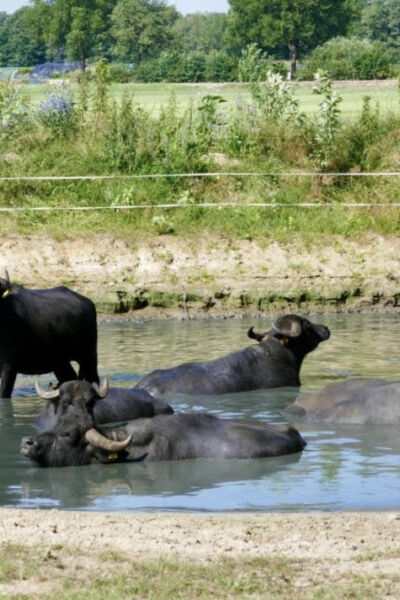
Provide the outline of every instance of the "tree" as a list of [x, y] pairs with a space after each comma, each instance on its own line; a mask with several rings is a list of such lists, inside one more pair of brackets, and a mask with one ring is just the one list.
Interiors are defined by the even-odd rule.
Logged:
[[[109, 19], [112, 11], [119, 0], [35, 0], [36, 4], [45, 4], [49, 13], [49, 17], [46, 38], [48, 53], [55, 60], [64, 60], [67, 53], [69, 57], [77, 56], [83, 67], [88, 57], [93, 56], [108, 56], [111, 42]], [[87, 35], [87, 40], [83, 39]]]
[[175, 8], [166, 4], [165, 0], [120, 0], [112, 13], [112, 32], [115, 42], [114, 55], [124, 60], [138, 63], [145, 59], [152, 58], [159, 55], [162, 50], [169, 48], [176, 38], [172, 27], [180, 15]]
[[71, 28], [67, 36], [66, 41], [67, 54], [70, 59], [79, 61], [82, 71], [85, 71], [86, 65], [86, 60], [93, 46], [93, 31], [91, 25], [91, 15], [88, 9], [84, 8], [74, 7], [71, 12]]
[[384, 43], [394, 60], [400, 60], [400, 4], [398, 0], [372, 0], [366, 4], [362, 11], [360, 31], [361, 35], [365, 36], [372, 40], [380, 41]]
[[14, 66], [29, 66], [45, 60], [46, 52], [46, 48], [43, 37], [43, 29], [44, 25], [36, 18], [36, 13], [32, 7], [23, 7], [11, 15], [5, 15], [1, 12], [0, 29], [0, 47], [1, 63], [5, 65]]
[[332, 37], [346, 33], [347, 28], [358, 13], [358, 0], [229, 0], [231, 7], [229, 29], [230, 38], [236, 42], [239, 48], [249, 43], [255, 43], [264, 51], [276, 51], [283, 46], [287, 48], [290, 60], [290, 76], [295, 77], [298, 54], [300, 50], [308, 51]]
[[175, 28], [183, 51], [200, 51], [209, 52], [212, 50], [226, 50], [226, 45], [225, 36], [228, 25], [228, 15], [220, 13], [194, 13], [181, 17], [176, 23]]

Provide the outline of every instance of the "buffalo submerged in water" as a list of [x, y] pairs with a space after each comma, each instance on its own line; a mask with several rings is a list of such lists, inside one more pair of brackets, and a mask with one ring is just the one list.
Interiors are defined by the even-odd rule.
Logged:
[[158, 414], [169, 414], [173, 412], [172, 408], [167, 402], [153, 397], [146, 391], [139, 388], [119, 388], [113, 387], [109, 388], [107, 379], [100, 386], [95, 383], [90, 386], [82, 387], [79, 381], [72, 381], [55, 390], [43, 390], [40, 385], [36, 383], [36, 390], [39, 396], [47, 400], [46, 404], [39, 415], [37, 420], [36, 427], [39, 432], [50, 430], [56, 425], [60, 418], [66, 414], [74, 406], [74, 399], [80, 396], [86, 405], [86, 409], [92, 414], [95, 422], [99, 424], [143, 418], [153, 417]]
[[[68, 409], [59, 419], [53, 429], [35, 436], [22, 438], [20, 452], [41, 466], [52, 467], [146, 460], [153, 461], [178, 460], [203, 458], [208, 459], [245, 459], [278, 456], [300, 452], [306, 445], [298, 431], [291, 426], [283, 427], [272, 426], [258, 421], [253, 422], [220, 418], [206, 413], [179, 413], [158, 415], [152, 418], [133, 420], [120, 427], [110, 427], [99, 430], [93, 417], [93, 396], [91, 383], [83, 382], [75, 382]], [[71, 383], [67, 382], [60, 387], [61, 394], [67, 391]]]
[[249, 337], [256, 339], [259, 343], [220, 358], [200, 363], [187, 363], [172, 368], [156, 370], [145, 376], [136, 385], [156, 396], [178, 393], [185, 393], [194, 395], [209, 394], [219, 394], [287, 386], [300, 386], [299, 372], [305, 356], [330, 337], [330, 331], [325, 325], [312, 323], [308, 319], [295, 315], [285, 315], [278, 318], [270, 330], [263, 333], [255, 333], [252, 327], [248, 332]]
[[60, 383], [77, 378], [76, 372], [69, 362], [76, 361], [79, 365], [79, 378], [91, 382], [99, 382], [97, 370], [97, 333], [96, 310], [91, 300], [63, 286], [47, 289], [28, 289], [21, 285], [11, 284], [7, 270], [6, 277], [0, 279], [0, 370], [1, 376], [0, 397], [5, 398], [11, 397], [17, 374], [35, 375], [53, 372]]
[[400, 381], [392, 382], [378, 379], [366, 378], [356, 378], [329, 384], [319, 391], [299, 396], [293, 404], [284, 411], [290, 415], [318, 422], [359, 425], [400, 425]]

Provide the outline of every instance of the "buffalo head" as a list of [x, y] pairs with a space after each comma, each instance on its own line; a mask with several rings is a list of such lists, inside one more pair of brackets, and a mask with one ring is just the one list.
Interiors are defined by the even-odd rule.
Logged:
[[57, 423], [53, 429], [33, 437], [23, 437], [21, 444], [20, 453], [30, 458], [42, 466], [57, 466], [89, 464], [93, 462], [109, 462], [119, 459], [120, 455], [131, 442], [131, 436], [121, 441], [110, 439], [100, 433], [95, 427], [92, 413], [94, 404], [98, 398], [107, 395], [107, 382], [100, 386], [83, 381], [72, 381], [62, 384], [58, 390], [43, 391], [38, 384], [36, 385], [39, 395], [48, 399], [61, 402], [61, 410]]
[[255, 332], [252, 326], [248, 331], [248, 336], [252, 339], [262, 342], [272, 338], [278, 339], [282, 345], [298, 350], [301, 354], [305, 355], [313, 350], [318, 346], [320, 342], [327, 340], [330, 336], [330, 332], [328, 328], [321, 324], [315, 324], [303, 317], [290, 314], [279, 317], [272, 326], [271, 329], [264, 332]]

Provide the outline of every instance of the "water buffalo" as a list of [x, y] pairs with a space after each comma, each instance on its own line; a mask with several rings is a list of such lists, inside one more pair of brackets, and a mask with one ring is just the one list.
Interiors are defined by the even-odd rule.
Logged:
[[382, 425], [400, 425], [400, 382], [390, 382], [378, 379], [364, 378], [357, 378], [329, 384], [320, 391], [301, 396], [284, 411], [290, 415], [320, 422], [343, 424], [367, 425], [371, 424]]
[[140, 418], [129, 422], [124, 426], [106, 428], [101, 431], [97, 428], [90, 408], [92, 401], [87, 393], [87, 382], [76, 382], [82, 389], [82, 394], [76, 394], [67, 412], [61, 416], [53, 429], [35, 436], [22, 438], [20, 452], [42, 466], [67, 466], [88, 464], [147, 460], [152, 461], [177, 460], [201, 458], [216, 459], [242, 459], [277, 456], [299, 452], [306, 446], [298, 431], [291, 427], [278, 427], [255, 421], [225, 420], [206, 413], [179, 413], [158, 415], [149, 419]]
[[137, 385], [155, 395], [160, 396], [175, 393], [185, 393], [194, 395], [209, 394], [220, 394], [258, 389], [300, 385], [299, 373], [304, 357], [330, 336], [329, 329], [324, 325], [312, 323], [305, 318], [295, 315], [285, 315], [277, 319], [270, 330], [263, 333], [255, 333], [253, 328], [249, 329], [248, 334], [252, 339], [256, 339], [259, 343], [217, 359], [199, 363], [187, 363], [172, 368], [155, 370], [141, 379]]
[[79, 378], [92, 382], [99, 382], [97, 370], [97, 328], [95, 307], [91, 300], [63, 286], [49, 289], [30, 290], [20, 285], [11, 284], [7, 270], [6, 277], [0, 279], [0, 372], [1, 376], [0, 397], [5, 398], [11, 397], [17, 374], [40, 374], [53, 372], [60, 383], [77, 378], [76, 372], [69, 362], [73, 360], [79, 364]]
[[108, 380], [104, 381], [99, 387], [96, 383], [91, 385], [80, 381], [72, 381], [63, 383], [57, 390], [44, 391], [37, 382], [36, 389], [39, 396], [47, 400], [46, 405], [39, 415], [37, 421], [36, 426], [39, 432], [50, 430], [56, 425], [58, 421], [74, 404], [74, 400], [80, 397], [85, 401], [86, 408], [93, 416], [95, 422], [101, 424], [136, 419], [142, 417], [152, 417], [158, 414], [169, 414], [173, 412], [171, 406], [164, 401], [153, 397], [147, 392], [139, 388], [122, 388], [108, 387]]

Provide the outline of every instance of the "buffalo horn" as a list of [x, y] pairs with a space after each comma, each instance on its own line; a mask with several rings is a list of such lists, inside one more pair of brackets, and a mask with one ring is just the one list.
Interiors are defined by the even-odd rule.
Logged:
[[250, 327], [247, 333], [248, 337], [252, 339], [254, 339], [260, 342], [262, 342], [268, 334], [269, 333], [268, 331], [261, 333], [255, 332], [253, 327], [254, 326]]
[[91, 428], [85, 432], [85, 440], [91, 444], [95, 447], [108, 451], [113, 452], [117, 452], [123, 450], [130, 444], [133, 435], [129, 435], [125, 440], [121, 441], [110, 440], [104, 436], [95, 429]]
[[7, 268], [5, 268], [5, 278], [8, 284], [10, 285], [10, 278]]
[[36, 381], [35, 386], [36, 391], [38, 395], [44, 399], [51, 400], [51, 399], [55, 399], [59, 397], [59, 389], [53, 390], [44, 390], [40, 385], [38, 381]]
[[95, 381], [92, 385], [92, 387], [96, 393], [100, 398], [104, 398], [107, 396], [109, 389], [109, 384], [107, 378], [104, 378], [99, 386]]

